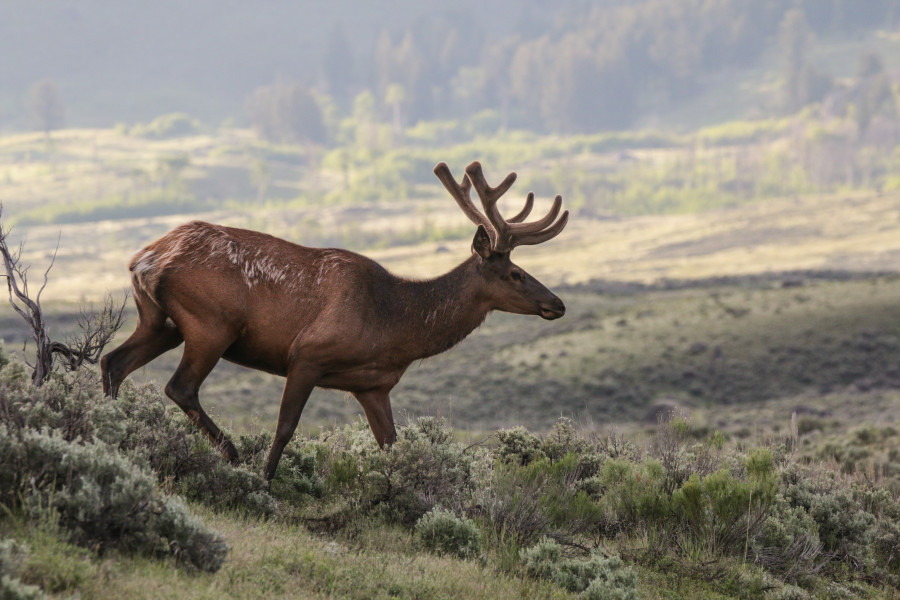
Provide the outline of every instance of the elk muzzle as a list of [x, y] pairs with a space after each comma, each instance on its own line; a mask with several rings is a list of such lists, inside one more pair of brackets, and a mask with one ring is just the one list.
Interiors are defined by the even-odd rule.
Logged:
[[564, 316], [566, 308], [564, 304], [560, 298], [553, 296], [552, 300], [540, 303], [540, 316], [547, 320], [553, 320]]

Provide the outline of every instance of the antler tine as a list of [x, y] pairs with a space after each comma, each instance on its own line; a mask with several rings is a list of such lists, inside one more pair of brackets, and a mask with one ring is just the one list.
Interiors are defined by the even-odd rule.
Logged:
[[479, 212], [470, 198], [471, 182], [467, 175], [463, 175], [461, 183], [457, 183], [450, 170], [447, 164], [443, 162], [439, 162], [434, 168], [434, 173], [454, 199], [467, 217], [476, 224], [484, 226], [493, 242], [496, 238], [496, 232], [493, 226], [486, 217]]
[[514, 237], [514, 246], [527, 245], [535, 245], [550, 240], [561, 232], [567, 223], [569, 214], [568, 210], [565, 210], [558, 220], [551, 226], [540, 231], [519, 234]]
[[492, 187], [486, 183], [480, 162], [475, 161], [466, 168], [468, 178], [482, 202], [486, 216], [496, 231], [496, 239], [492, 239], [494, 250], [500, 252], [507, 252], [520, 245], [534, 245], [553, 238], [561, 232], [568, 220], [568, 211], [564, 212], [561, 217], [557, 220], [562, 204], [562, 197], [557, 195], [549, 212], [543, 218], [527, 223], [522, 222], [532, 211], [534, 200], [534, 193], [529, 193], [526, 199], [526, 204], [522, 211], [511, 219], [503, 219], [496, 205], [497, 201], [510, 187], [516, 178], [516, 173], [511, 173], [496, 187]]
[[511, 250], [513, 246], [509, 233], [509, 224], [501, 215], [496, 205], [498, 200], [512, 185], [515, 181], [517, 176], [515, 172], [511, 172], [502, 182], [495, 187], [491, 187], [486, 181], [480, 161], [475, 161], [466, 167], [466, 174], [480, 199], [486, 216], [496, 233], [496, 237], [492, 237], [492, 245], [495, 251], [503, 252]]
[[[492, 187], [486, 182], [481, 164], [475, 160], [466, 169], [466, 173], [460, 182], [456, 181], [446, 163], [440, 161], [434, 168], [435, 174], [469, 219], [474, 223], [484, 227], [490, 238], [493, 250], [497, 252], [507, 252], [520, 245], [534, 245], [550, 239], [561, 233], [568, 220], [568, 210], [557, 219], [562, 203], [562, 197], [557, 195], [551, 208], [547, 215], [535, 221], [527, 223], [522, 222], [531, 213], [534, 203], [534, 193], [528, 194], [524, 208], [516, 215], [509, 219], [504, 219], [497, 208], [497, 202], [501, 196], [507, 192], [516, 179], [516, 172], [511, 172], [497, 187]], [[476, 208], [469, 193], [474, 186], [484, 210], [484, 215]]]
[[529, 223], [511, 223], [509, 227], [512, 234], [517, 235], [542, 231], [553, 223], [559, 213], [562, 202], [561, 196], [557, 195], [551, 208], [547, 215], [540, 219]]
[[515, 216], [507, 220], [508, 223], [519, 223], [523, 221], [530, 213], [533, 207], [534, 199], [534, 193], [530, 191], [528, 195], [527, 195], [525, 207]]

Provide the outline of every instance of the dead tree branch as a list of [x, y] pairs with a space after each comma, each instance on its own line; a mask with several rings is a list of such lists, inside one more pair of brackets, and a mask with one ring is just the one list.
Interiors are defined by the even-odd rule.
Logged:
[[[77, 320], [79, 333], [66, 338], [65, 342], [52, 341], [49, 335], [41, 302], [41, 296], [48, 283], [50, 270], [54, 265], [59, 246], [59, 240], [50, 262], [43, 274], [42, 284], [32, 299], [27, 278], [29, 266], [22, 264], [21, 259], [24, 247], [24, 242], [15, 250], [10, 250], [8, 244], [9, 230], [0, 222], [0, 255], [2, 255], [5, 273], [0, 275], [7, 280], [10, 305], [22, 318], [31, 330], [31, 336], [36, 345], [36, 357], [34, 363], [25, 362], [33, 369], [32, 380], [35, 386], [40, 386], [48, 379], [58, 357], [64, 369], [70, 371], [80, 368], [84, 363], [96, 364], [104, 348], [122, 325], [125, 303], [117, 304], [109, 293], [106, 297], [103, 308], [98, 312], [82, 308]], [[0, 204], [0, 218], [2, 218], [2, 204]]]

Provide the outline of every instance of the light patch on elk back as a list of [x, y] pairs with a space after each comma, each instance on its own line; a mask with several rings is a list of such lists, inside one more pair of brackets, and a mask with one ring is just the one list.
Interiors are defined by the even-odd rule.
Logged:
[[320, 285], [336, 271], [339, 271], [347, 265], [354, 265], [353, 260], [343, 251], [331, 249], [324, 249], [319, 251], [318, 255], [314, 261], [313, 265], [315, 272], [315, 284]]
[[302, 268], [290, 262], [283, 252], [279, 252], [277, 247], [267, 241], [277, 241], [267, 236], [254, 240], [242, 241], [231, 234], [226, 228], [202, 222], [191, 222], [176, 228], [155, 242], [135, 254], [129, 267], [133, 274], [134, 284], [153, 297], [161, 277], [168, 267], [183, 264], [205, 267], [211, 270], [223, 270], [238, 269], [245, 284], [250, 288], [264, 283], [290, 288], [302, 283]]

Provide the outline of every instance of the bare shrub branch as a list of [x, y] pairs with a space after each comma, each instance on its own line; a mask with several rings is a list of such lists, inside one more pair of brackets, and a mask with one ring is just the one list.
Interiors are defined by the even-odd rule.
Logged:
[[[10, 304], [30, 328], [32, 338], [36, 345], [36, 359], [34, 363], [26, 362], [33, 370], [32, 381], [38, 387], [49, 378], [57, 358], [66, 370], [70, 371], [80, 368], [84, 363], [96, 364], [104, 348], [123, 324], [125, 301], [117, 304], [109, 293], [106, 297], [103, 308], [98, 312], [83, 307], [77, 320], [79, 333], [66, 338], [65, 342], [51, 341], [41, 305], [41, 296], [49, 281], [49, 273], [55, 262], [59, 247], [59, 239], [50, 262], [43, 274], [42, 284], [32, 299], [27, 278], [29, 267], [21, 262], [24, 244], [11, 251], [8, 245], [9, 230], [0, 222], [0, 253], [3, 259], [5, 272], [0, 277], [6, 277]], [[0, 204], [0, 218], [2, 218], [2, 204]]]

